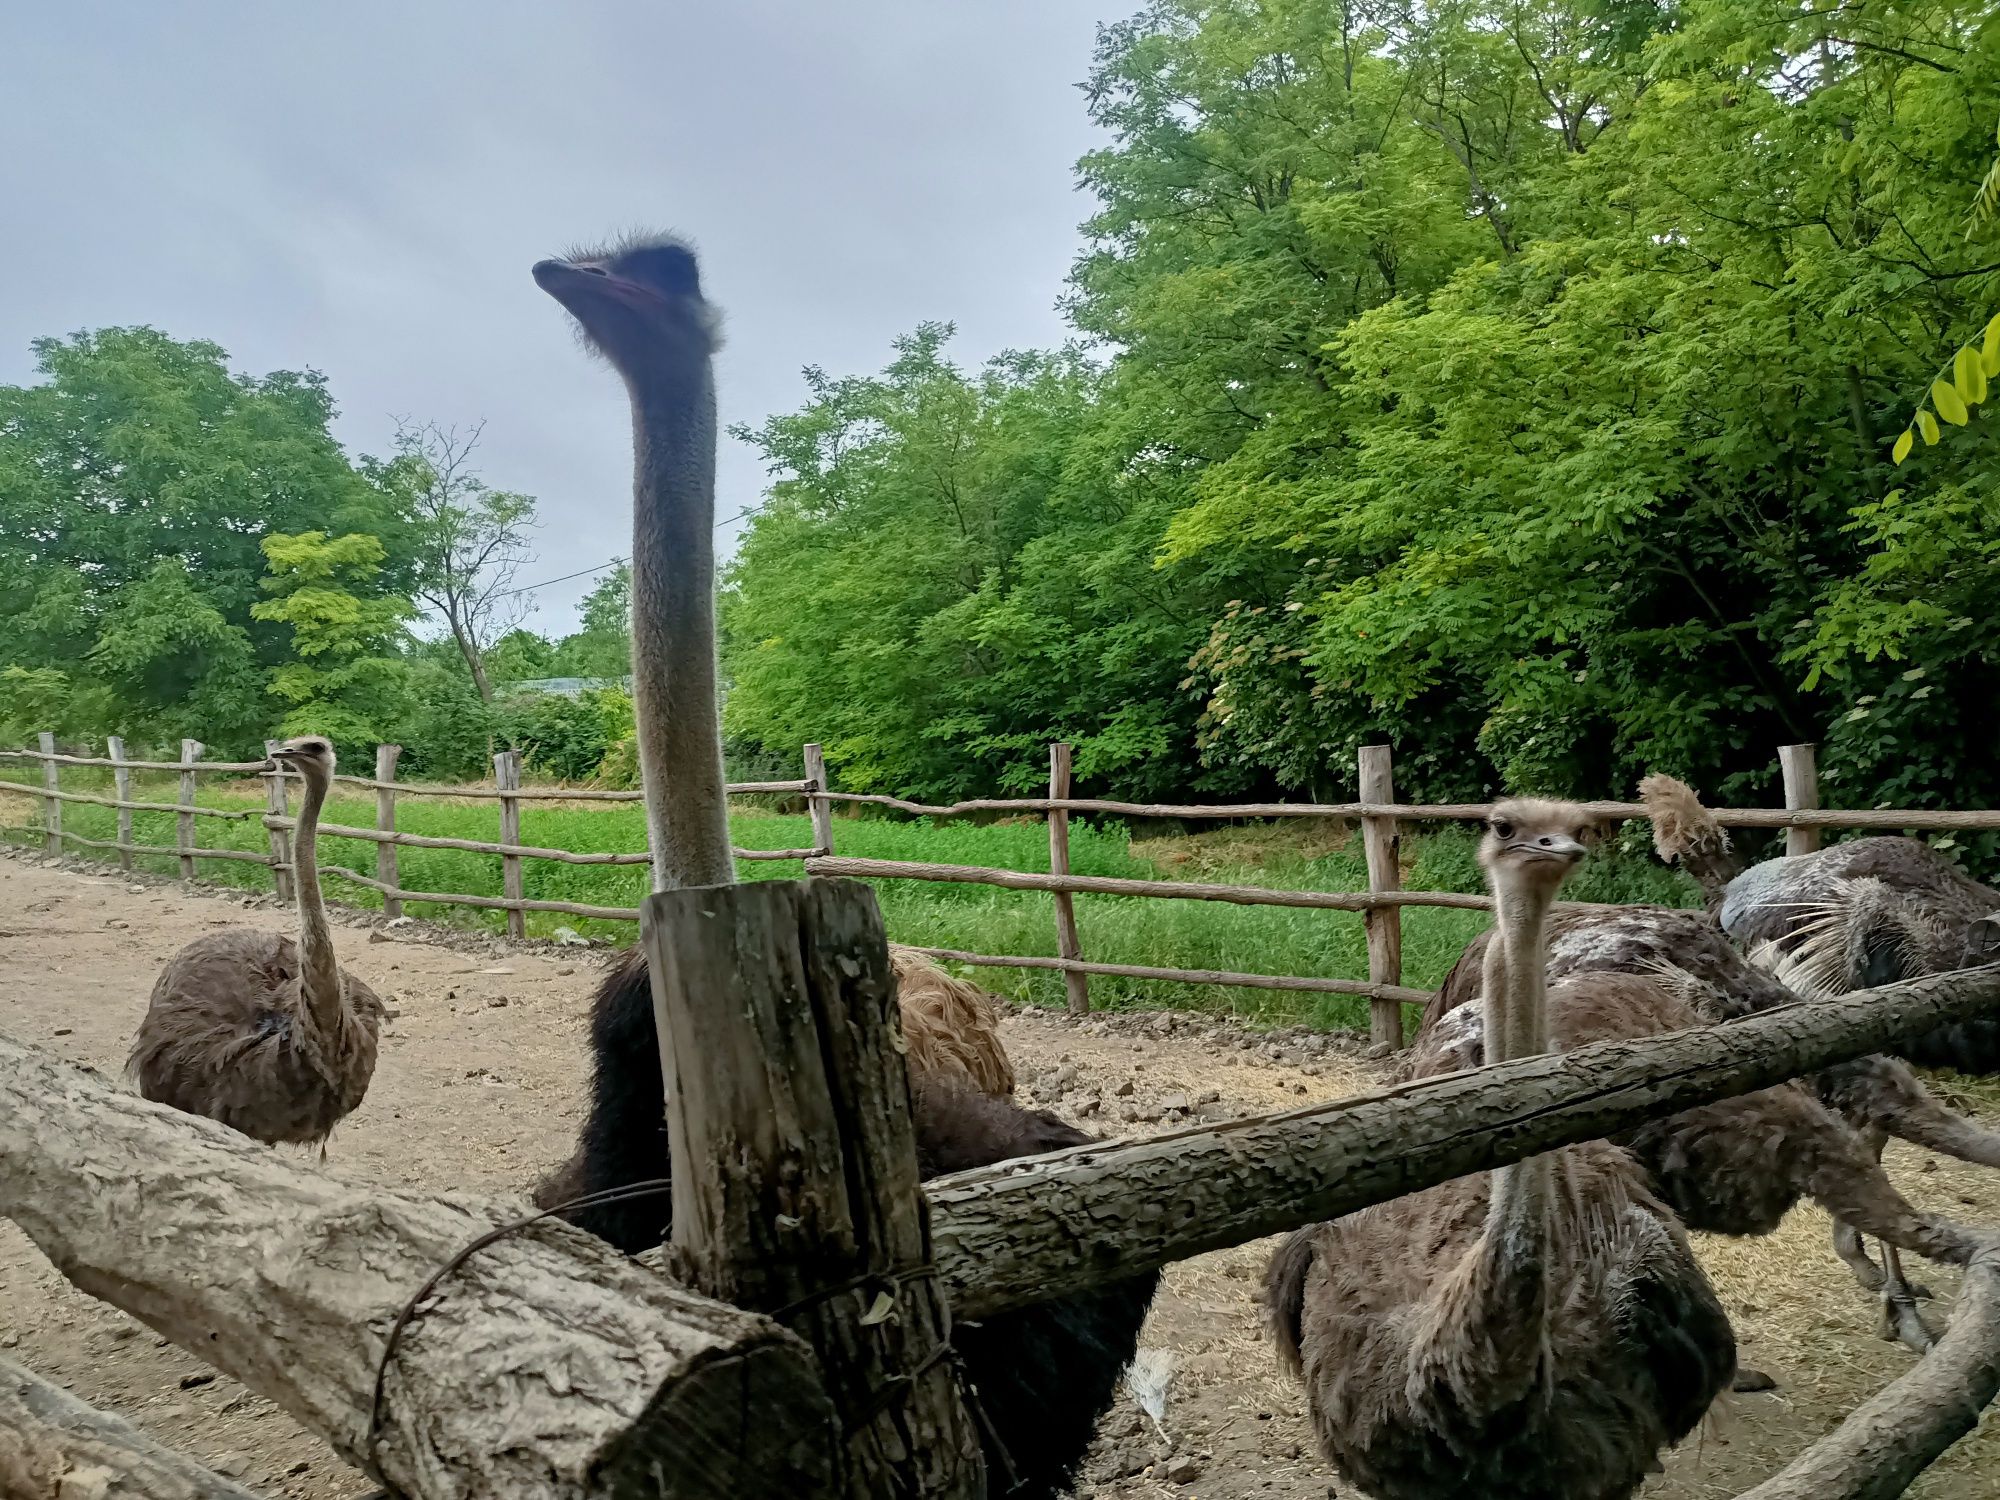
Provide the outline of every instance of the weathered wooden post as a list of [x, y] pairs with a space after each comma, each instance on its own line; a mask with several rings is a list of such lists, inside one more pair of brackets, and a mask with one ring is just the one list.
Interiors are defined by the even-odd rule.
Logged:
[[[1401, 906], [1384, 905], [1370, 909], [1365, 916], [1370, 982], [1395, 986], [1401, 982]], [[1377, 894], [1400, 891], [1400, 839], [1395, 816], [1368, 814], [1362, 820], [1370, 892]], [[1386, 805], [1395, 803], [1391, 747], [1383, 744], [1358, 748], [1359, 800], [1364, 804]], [[1374, 997], [1371, 1001], [1371, 1039], [1398, 1049], [1404, 1041], [1401, 1001]]]
[[[267, 823], [269, 857], [275, 893], [280, 900], [290, 901], [293, 895], [292, 846], [289, 831], [279, 825]], [[274, 818], [282, 819], [288, 816], [288, 793], [285, 767], [274, 762], [268, 770], [260, 773], [265, 783], [268, 813]], [[268, 738], [265, 742], [266, 755], [270, 755], [283, 742]]]
[[[1820, 807], [1815, 748], [1812, 744], [1780, 746], [1779, 755], [1786, 809], [1791, 810], [1812, 810]], [[1785, 853], [1789, 856], [1816, 852], [1821, 846], [1821, 830], [1816, 826], [1787, 828]]]
[[131, 769], [123, 763], [127, 758], [124, 742], [121, 736], [109, 736], [106, 741], [107, 755], [113, 762], [114, 799], [119, 805], [116, 811], [116, 841], [119, 847], [117, 853], [121, 868], [127, 871], [133, 870], [133, 816], [132, 809], [126, 805], [131, 799]]
[[[383, 842], [376, 845], [376, 879], [391, 889], [400, 888], [397, 849], [393, 843]], [[390, 834], [395, 831], [395, 793], [387, 784], [376, 787], [376, 829]], [[379, 783], [393, 783], [402, 747], [398, 745], [384, 744], [377, 747], [374, 779]], [[384, 893], [383, 902], [384, 916], [394, 919], [404, 915], [401, 898]]]
[[824, 794], [828, 790], [826, 770], [822, 746], [816, 743], [808, 743], [803, 748], [805, 777], [812, 785], [808, 794], [813, 846], [822, 855], [832, 854], [833, 836], [832, 804]]
[[[178, 801], [183, 808], [191, 808], [196, 804], [197, 774], [190, 768], [200, 759], [204, 746], [197, 740], [185, 737], [181, 743], [180, 763], [183, 768], [180, 773]], [[180, 852], [180, 879], [192, 883], [196, 877], [196, 862], [190, 852], [196, 847], [195, 819], [192, 812], [177, 813], [176, 847]]]
[[[1072, 893], [1061, 891], [1053, 893], [1059, 957], [1078, 961], [1082, 956]], [[1047, 814], [1051, 873], [1059, 876], [1071, 873], [1067, 811], [1051, 808]], [[1069, 798], [1071, 788], [1072, 746], [1059, 742], [1050, 744], [1049, 798], [1053, 801]], [[1090, 1008], [1087, 974], [1067, 969], [1063, 970], [1070, 1014], [1087, 1014]]]
[[58, 764], [54, 759], [57, 750], [53, 732], [44, 731], [38, 733], [38, 743], [42, 758], [42, 776], [45, 795], [43, 799], [43, 824], [45, 832], [45, 853], [53, 856], [62, 854], [61, 808]]
[[[503, 794], [520, 788], [521, 757], [519, 750], [498, 752], [493, 758], [496, 787], [503, 793], [500, 799], [500, 843], [507, 845], [520, 845], [520, 815], [518, 799]], [[520, 855], [502, 854], [503, 894], [509, 902], [518, 902], [524, 898], [523, 876]], [[506, 929], [509, 937], [525, 938], [525, 912], [516, 905], [506, 911]]]
[[907, 1076], [884, 930], [873, 893], [858, 882], [814, 880], [687, 888], [648, 897], [643, 922], [668, 1100], [676, 1270], [709, 1296], [778, 1318], [815, 1348], [844, 1434], [845, 1494], [857, 1500], [887, 1496], [974, 1497], [985, 1494], [981, 1455], [948, 1353], [948, 1311], [932, 1263], [927, 1212], [920, 1191]]

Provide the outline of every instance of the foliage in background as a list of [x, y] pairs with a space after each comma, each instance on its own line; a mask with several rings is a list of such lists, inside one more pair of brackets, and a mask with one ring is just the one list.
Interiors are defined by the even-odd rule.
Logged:
[[268, 689], [288, 705], [279, 730], [285, 737], [318, 732], [334, 741], [338, 750], [357, 751], [392, 738], [407, 703], [407, 665], [399, 652], [413, 608], [408, 600], [373, 593], [387, 553], [376, 537], [353, 533], [333, 539], [314, 531], [291, 535], [272, 533], [261, 542], [270, 574], [261, 584], [273, 597], [252, 606], [252, 618], [291, 626], [290, 659], [272, 674]]

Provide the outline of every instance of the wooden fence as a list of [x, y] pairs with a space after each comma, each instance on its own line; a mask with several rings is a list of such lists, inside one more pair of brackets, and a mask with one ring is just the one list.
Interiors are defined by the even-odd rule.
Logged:
[[[1401, 910], [1408, 906], [1488, 910], [1487, 895], [1401, 889], [1399, 832], [1405, 822], [1481, 820], [1488, 804], [1403, 804], [1395, 799], [1390, 747], [1362, 747], [1357, 768], [1361, 800], [1351, 803], [1157, 804], [1072, 796], [1070, 746], [1054, 744], [1046, 797], [973, 799], [939, 806], [886, 795], [830, 791], [820, 745], [804, 746], [802, 779], [730, 784], [731, 795], [777, 794], [807, 797], [813, 832], [812, 848], [734, 851], [738, 860], [800, 860], [808, 874], [980, 885], [1048, 894], [1054, 907], [1055, 955], [995, 955], [935, 947], [916, 950], [965, 965], [1047, 970], [1063, 974], [1072, 1011], [1089, 1009], [1088, 976], [1360, 996], [1371, 1002], [1371, 1036], [1394, 1047], [1403, 1042], [1403, 1004], [1423, 1002], [1429, 992], [1403, 984]], [[41, 787], [0, 781], [0, 790], [41, 802], [39, 826], [0, 825], [0, 832], [40, 832], [51, 854], [68, 844], [114, 852], [126, 869], [136, 854], [178, 856], [182, 878], [191, 880], [200, 859], [265, 864], [280, 895], [288, 895], [291, 865], [286, 773], [265, 762], [203, 762], [199, 741], [183, 740], [178, 762], [131, 760], [116, 737], [104, 757], [58, 754], [53, 735], [42, 733], [36, 750], [0, 750], [0, 759], [40, 763]], [[406, 901], [504, 911], [510, 936], [525, 935], [525, 913], [533, 911], [637, 922], [639, 909], [525, 897], [522, 864], [530, 859], [580, 865], [646, 865], [647, 853], [579, 852], [521, 844], [520, 804], [529, 801], [637, 802], [640, 791], [522, 787], [518, 751], [496, 755], [493, 787], [434, 786], [395, 780], [400, 746], [379, 746], [373, 776], [338, 775], [336, 782], [376, 793], [375, 827], [321, 823], [322, 834], [375, 844], [374, 874], [323, 862], [322, 870], [382, 895], [386, 913], [399, 917]], [[1357, 821], [1362, 829], [1369, 877], [1365, 891], [1333, 892], [1075, 874], [1070, 867], [1069, 818], [1071, 814], [1207, 820], [1313, 818]], [[1113, 895], [1360, 913], [1366, 922], [1369, 974], [1366, 980], [1111, 963], [1087, 959], [1074, 905], [1077, 895]], [[880, 807], [933, 818], [988, 813], [1042, 814], [1049, 824], [1050, 872], [839, 856], [835, 851], [834, 804]], [[1821, 809], [1811, 745], [1781, 748], [1785, 808], [1712, 809], [1723, 826], [1786, 830], [1788, 854], [1817, 848], [1822, 828], [2000, 830], [2000, 810]], [[501, 896], [410, 890], [400, 883], [396, 851], [409, 846], [497, 855], [503, 872]], [[421, 836], [396, 828], [397, 801], [412, 796], [484, 799], [498, 802], [498, 841]], [[264, 811], [196, 806], [199, 775], [253, 775], [267, 782]], [[260, 820], [269, 836], [268, 852], [201, 847], [199, 818]], [[89, 839], [61, 827], [64, 802], [116, 807], [120, 822], [115, 840]], [[173, 846], [135, 844], [130, 816], [134, 810], [177, 814]], [[63, 766], [109, 767], [116, 781], [114, 798], [61, 789]], [[180, 790], [174, 803], [132, 800], [131, 772], [177, 772]], [[1637, 803], [1589, 803], [1606, 820], [1645, 817]]]

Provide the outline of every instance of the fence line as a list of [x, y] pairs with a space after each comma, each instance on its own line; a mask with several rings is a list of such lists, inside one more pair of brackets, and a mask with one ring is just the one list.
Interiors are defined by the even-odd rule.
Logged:
[[[1426, 993], [1401, 983], [1401, 911], [1405, 906], [1488, 911], [1485, 894], [1401, 890], [1400, 827], [1410, 821], [1483, 819], [1489, 804], [1406, 804], [1396, 801], [1389, 747], [1362, 747], [1357, 765], [1360, 800], [1350, 803], [1157, 804], [1071, 796], [1069, 746], [1051, 745], [1048, 796], [929, 804], [889, 795], [830, 791], [820, 745], [803, 747], [804, 778], [729, 784], [730, 795], [805, 795], [814, 832], [812, 848], [733, 851], [739, 861], [799, 860], [809, 874], [983, 885], [1048, 895], [1054, 910], [1056, 956], [978, 954], [938, 947], [918, 950], [968, 965], [1054, 971], [1063, 974], [1073, 1010], [1089, 1009], [1088, 975], [1366, 997], [1371, 1003], [1371, 1031], [1376, 1040], [1401, 1045], [1403, 1007]], [[40, 763], [43, 785], [0, 782], [0, 792], [42, 801], [41, 824], [7, 831], [39, 833], [51, 851], [67, 845], [115, 851], [127, 868], [134, 854], [176, 856], [189, 881], [201, 859], [263, 863], [281, 895], [290, 886], [293, 819], [286, 806], [285, 774], [266, 762], [203, 762], [199, 741], [184, 740], [179, 762], [129, 760], [120, 739], [107, 740], [108, 757], [56, 753], [52, 734], [42, 733], [39, 750], [0, 750], [0, 759]], [[404, 902], [502, 911], [511, 934], [523, 935], [528, 911], [637, 922], [639, 909], [525, 897], [523, 861], [637, 867], [651, 863], [647, 853], [573, 851], [522, 844], [519, 831], [521, 801], [637, 802], [641, 791], [520, 787], [518, 753], [496, 755], [494, 787], [401, 783], [395, 776], [400, 747], [380, 746], [373, 777], [341, 775], [335, 781], [376, 793], [376, 828], [322, 823], [325, 836], [375, 845], [375, 874], [323, 863], [325, 872], [381, 894], [386, 915], [400, 916]], [[1310, 817], [1359, 821], [1369, 870], [1367, 891], [1335, 892], [1079, 875], [1070, 870], [1068, 818], [1073, 813], [1208, 820]], [[1206, 901], [1363, 914], [1367, 929], [1369, 973], [1367, 981], [1101, 962], [1086, 959], [1074, 904], [1077, 895]], [[1043, 814], [1050, 830], [1050, 873], [838, 856], [833, 852], [835, 803], [884, 807], [935, 818], [986, 812]], [[1821, 829], [2000, 829], [2000, 810], [1821, 809], [1812, 746], [1781, 747], [1785, 808], [1712, 808], [1725, 827], [1786, 829], [1788, 853], [1816, 847]], [[409, 846], [494, 855], [502, 861], [502, 896], [416, 891], [401, 884], [396, 851]], [[423, 835], [396, 828], [398, 802], [410, 797], [499, 801], [499, 842]], [[266, 808], [260, 811], [195, 806], [199, 775], [250, 773], [266, 779]], [[195, 818], [258, 819], [269, 835], [269, 853], [199, 848]], [[116, 808], [120, 821], [116, 840], [90, 839], [60, 826], [63, 802]], [[110, 767], [117, 785], [115, 798], [60, 789], [62, 766]], [[180, 795], [174, 803], [133, 800], [130, 774], [136, 770], [179, 773]], [[134, 842], [133, 811], [176, 814], [177, 840], [171, 848]], [[1601, 800], [1584, 806], [1606, 820], [1644, 817], [1642, 804]]]

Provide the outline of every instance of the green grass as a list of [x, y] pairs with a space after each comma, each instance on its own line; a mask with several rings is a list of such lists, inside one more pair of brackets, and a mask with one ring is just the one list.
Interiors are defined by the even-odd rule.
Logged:
[[[1154, 966], [1353, 978], [1368, 974], [1363, 922], [1358, 914], [1131, 897], [1081, 896], [1076, 903], [1083, 952], [1093, 960]], [[1142, 879], [1165, 878], [1303, 890], [1347, 891], [1367, 886], [1359, 840], [1316, 820], [1225, 826], [1189, 836], [1132, 840], [1122, 824], [1072, 821], [1070, 862], [1075, 873]], [[901, 942], [993, 954], [1053, 954], [1054, 916], [1045, 894], [887, 879], [875, 884], [890, 936]], [[841, 818], [833, 840], [839, 855], [1047, 871], [1048, 835], [1040, 820], [998, 822]], [[1253, 1020], [1337, 1027], [1366, 1026], [1367, 1002], [1348, 997], [1091, 977], [1092, 1002], [1106, 1008], [1166, 1006], [1233, 1013]], [[637, 803], [558, 807], [526, 802], [520, 815], [523, 844], [577, 851], [636, 852], [645, 848], [644, 818]], [[1588, 860], [1564, 893], [1576, 899], [1698, 904], [1691, 883], [1632, 851], [1613, 848]], [[1403, 914], [1404, 983], [1434, 986], [1486, 919], [1478, 912], [1405, 907]], [[528, 859], [522, 873], [528, 898], [634, 907], [646, 889], [644, 867], [571, 866]], [[405, 847], [398, 849], [400, 882], [407, 889], [487, 895], [502, 893], [498, 856]], [[1476, 892], [1481, 886], [1469, 832], [1447, 827], [1403, 840], [1406, 887]], [[498, 806], [492, 802], [402, 798], [397, 807], [398, 828], [422, 835], [498, 840]], [[739, 805], [731, 821], [735, 844], [744, 849], [797, 848], [811, 843], [809, 819]], [[1054, 971], [980, 968], [973, 975], [988, 988], [1039, 1003], [1060, 1003], [1063, 979]], [[266, 850], [268, 836], [257, 821], [202, 818], [196, 836], [203, 847]], [[583, 934], [630, 941], [635, 924], [530, 912], [527, 931], [546, 938], [565, 925]], [[500, 930], [503, 913], [407, 902], [410, 915], [472, 929]], [[320, 862], [375, 873], [375, 844], [322, 836]], [[64, 829], [96, 839], [114, 836], [114, 810], [68, 802], [63, 809]], [[269, 871], [245, 862], [202, 863], [204, 880], [268, 892]], [[262, 806], [260, 783], [205, 786], [200, 804], [236, 809]], [[324, 822], [373, 827], [374, 800], [367, 794], [331, 798]], [[135, 843], [172, 845], [173, 813], [134, 813]], [[40, 805], [11, 795], [0, 797], [0, 825], [36, 824]], [[364, 907], [380, 907], [378, 894], [328, 875], [329, 898]], [[174, 801], [176, 780], [135, 776], [137, 800]], [[744, 879], [796, 878], [798, 863], [742, 862]], [[65, 767], [67, 790], [108, 790], [109, 776]], [[139, 856], [138, 866], [161, 875], [178, 871], [173, 857]], [[36, 844], [38, 832], [8, 831], [9, 841]], [[28, 778], [10, 768], [0, 779], [26, 784]]]

